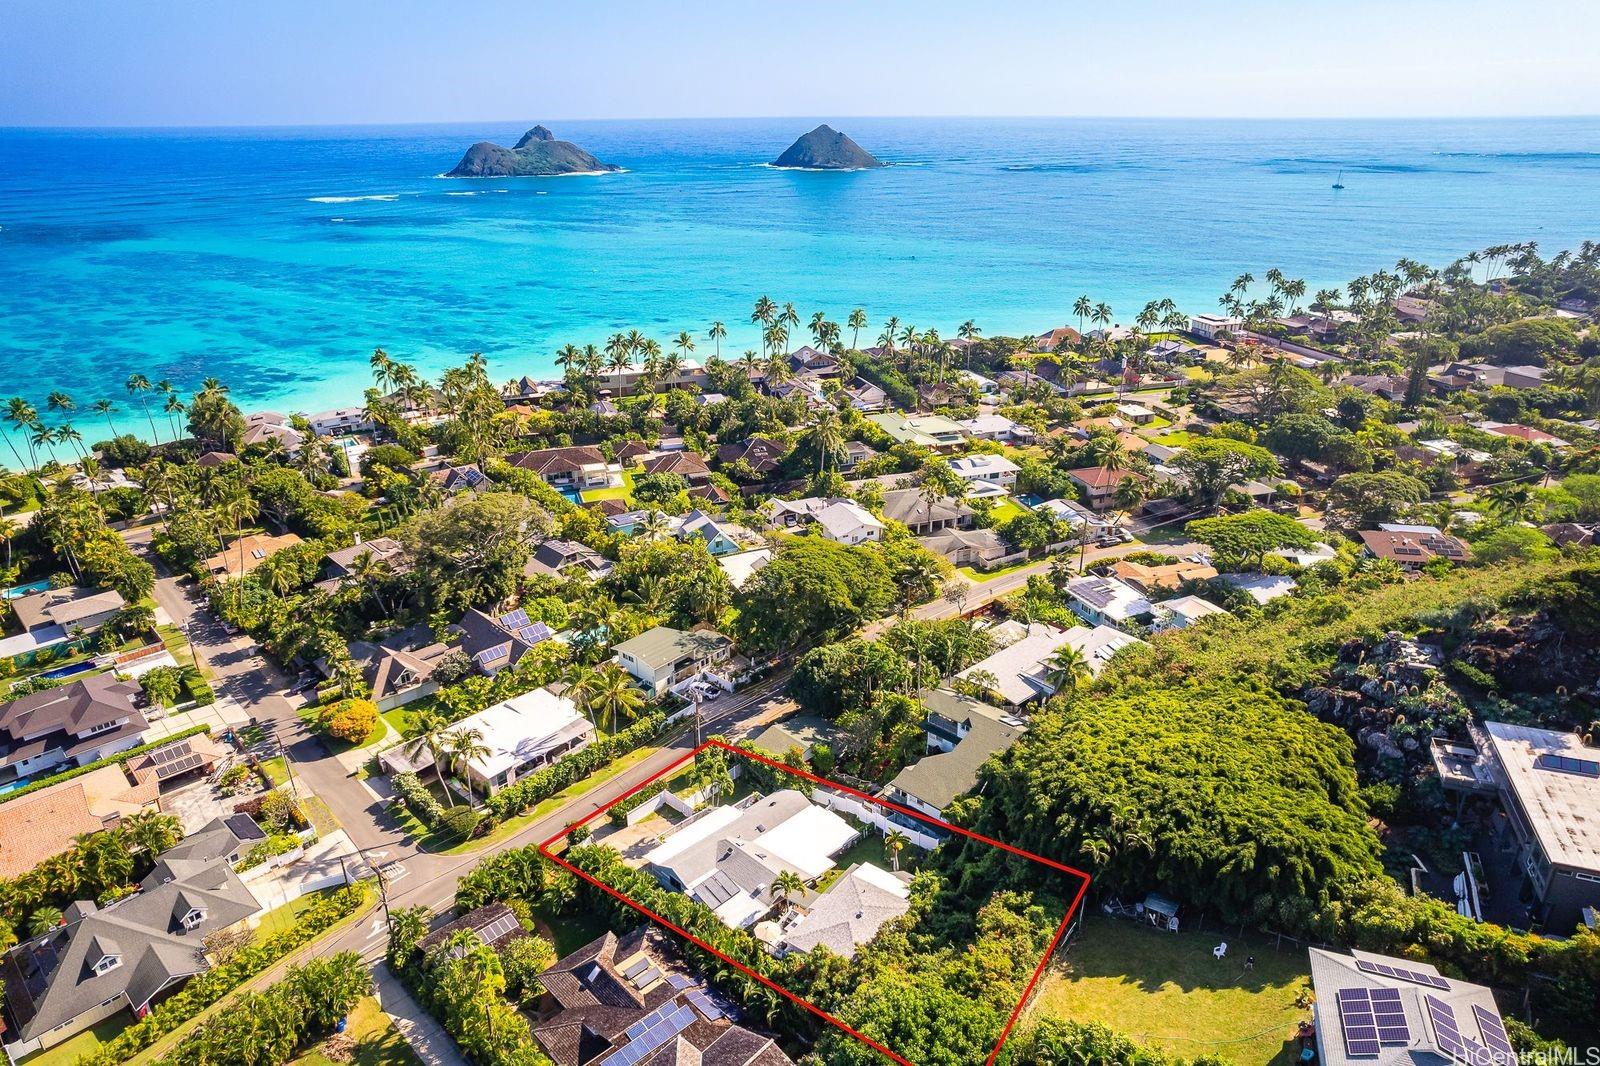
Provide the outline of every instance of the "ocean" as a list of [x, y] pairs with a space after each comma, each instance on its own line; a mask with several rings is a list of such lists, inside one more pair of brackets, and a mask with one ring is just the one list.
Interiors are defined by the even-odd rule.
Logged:
[[[138, 429], [123, 383], [133, 371], [192, 390], [207, 376], [222, 379], [242, 407], [312, 411], [358, 402], [374, 346], [431, 374], [481, 350], [497, 380], [552, 373], [554, 350], [636, 327], [663, 342], [688, 329], [702, 359], [715, 349], [704, 333], [714, 319], [728, 324], [723, 355], [760, 345], [749, 311], [760, 294], [841, 321], [857, 305], [869, 312], [868, 344], [887, 315], [949, 336], [968, 318], [988, 334], [1035, 332], [1067, 322], [1078, 294], [1105, 301], [1128, 323], [1148, 299], [1172, 298], [1186, 311], [1210, 311], [1236, 274], [1276, 268], [1316, 289], [1411, 258], [1437, 265], [1489, 244], [1535, 240], [1546, 254], [1600, 235], [1600, 119], [1415, 121], [1277, 121], [858, 119], [832, 121], [893, 167], [871, 172], [809, 174], [764, 166], [816, 119], [559, 123], [535, 114], [525, 123], [438, 126], [173, 130], [0, 130], [0, 397], [19, 393], [41, 406], [50, 390], [68, 390], [82, 407], [103, 396], [120, 403], [119, 429]], [[626, 173], [539, 179], [441, 179], [471, 143], [484, 138], [508, 145], [538, 120]], [[75, 419], [91, 440], [100, 420], [83, 411]]]

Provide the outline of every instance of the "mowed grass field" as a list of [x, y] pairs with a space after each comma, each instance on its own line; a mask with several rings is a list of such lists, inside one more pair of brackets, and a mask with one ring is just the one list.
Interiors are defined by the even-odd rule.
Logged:
[[[1061, 953], [1025, 1017], [1053, 1016], [1084, 1022], [1100, 1022], [1143, 1043], [1188, 1057], [1208, 1053], [1223, 1056], [1242, 1066], [1287, 1066], [1297, 1060], [1293, 1039], [1298, 1022], [1311, 1012], [1295, 1006], [1296, 996], [1309, 986], [1309, 968], [1304, 949], [1290, 946], [1275, 951], [1271, 939], [1237, 937], [1233, 932], [1165, 933], [1129, 920], [1113, 920], [1096, 914], [1085, 919], [1083, 934]], [[1229, 943], [1226, 959], [1216, 960], [1211, 951], [1223, 939]], [[1255, 955], [1254, 971], [1244, 969], [1249, 955]]]

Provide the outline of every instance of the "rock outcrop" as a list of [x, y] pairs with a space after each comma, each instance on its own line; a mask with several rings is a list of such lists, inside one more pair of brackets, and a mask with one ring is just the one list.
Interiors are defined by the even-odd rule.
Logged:
[[455, 168], [447, 173], [446, 177], [519, 177], [611, 172], [619, 171], [620, 167], [605, 163], [573, 143], [556, 139], [552, 132], [542, 125], [537, 125], [523, 135], [512, 149], [487, 141], [476, 143], [469, 148]]
[[850, 170], [878, 168], [886, 165], [863, 149], [850, 137], [824, 124], [805, 134], [797, 140], [771, 164], [777, 167], [810, 170]]

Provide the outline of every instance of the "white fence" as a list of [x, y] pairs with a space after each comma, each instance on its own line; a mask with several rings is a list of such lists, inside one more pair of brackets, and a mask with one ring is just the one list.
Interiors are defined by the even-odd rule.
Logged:
[[853, 797], [818, 788], [813, 794], [812, 801], [831, 810], [841, 811], [869, 824], [885, 835], [890, 832], [898, 831], [909, 839], [911, 843], [926, 851], [930, 851], [942, 841], [932, 833], [909, 827], [890, 820], [884, 808], [877, 804], [863, 802]]

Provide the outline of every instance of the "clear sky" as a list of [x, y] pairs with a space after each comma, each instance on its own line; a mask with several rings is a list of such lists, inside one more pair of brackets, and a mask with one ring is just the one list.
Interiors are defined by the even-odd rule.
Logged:
[[511, 119], [904, 115], [1408, 116], [1592, 114], [1600, 110], [1600, 0], [917, 0], [769, 3], [758, 0], [183, 0], [0, 0], [0, 125], [191, 125], [426, 122]]

